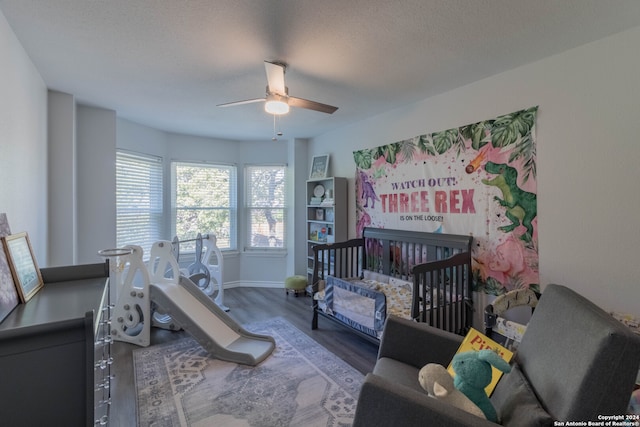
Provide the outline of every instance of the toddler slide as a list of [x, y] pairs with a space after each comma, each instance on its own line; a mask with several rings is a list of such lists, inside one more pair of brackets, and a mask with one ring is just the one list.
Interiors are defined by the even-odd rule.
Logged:
[[187, 278], [181, 276], [177, 285], [173, 283], [150, 283], [150, 298], [157, 305], [186, 331], [192, 335], [211, 356], [222, 360], [249, 365], [257, 365], [272, 353], [275, 347], [275, 341], [273, 337], [249, 332], [236, 322], [195, 284]]

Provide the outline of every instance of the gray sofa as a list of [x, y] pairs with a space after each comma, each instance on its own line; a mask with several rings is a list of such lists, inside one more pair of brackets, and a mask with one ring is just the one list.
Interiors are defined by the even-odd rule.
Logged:
[[[640, 364], [640, 338], [614, 318], [591, 302], [570, 289], [559, 285], [548, 285], [544, 291], [512, 363], [512, 372], [503, 376], [491, 397], [503, 425], [522, 427], [553, 425], [553, 421], [599, 421], [602, 415], [621, 415], [625, 413]], [[374, 371], [366, 376], [360, 393], [354, 421], [354, 427], [391, 426], [487, 426], [495, 424], [427, 396], [418, 382], [418, 370], [428, 363], [438, 363], [447, 366], [462, 341], [462, 337], [422, 324], [394, 317], [387, 319]]]

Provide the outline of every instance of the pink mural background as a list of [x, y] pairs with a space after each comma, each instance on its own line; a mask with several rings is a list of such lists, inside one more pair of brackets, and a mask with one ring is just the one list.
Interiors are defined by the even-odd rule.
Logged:
[[492, 119], [456, 128], [424, 135], [374, 148], [354, 152], [356, 167], [356, 211], [357, 233], [360, 237], [364, 226], [455, 234], [473, 235], [473, 273], [475, 290], [495, 295], [517, 288], [529, 288], [539, 292], [535, 126], [537, 106]]

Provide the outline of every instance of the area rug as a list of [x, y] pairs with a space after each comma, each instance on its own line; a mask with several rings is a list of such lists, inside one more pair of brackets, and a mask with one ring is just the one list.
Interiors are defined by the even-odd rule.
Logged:
[[133, 351], [135, 383], [137, 398], [137, 425], [159, 427], [178, 426], [207, 427], [212, 426], [229, 427], [242, 426], [351, 426], [357, 398], [364, 376], [281, 317], [257, 324], [244, 325], [248, 330], [273, 336], [276, 341], [276, 349], [265, 361], [254, 367], [222, 361], [210, 357], [194, 339], [189, 338]]

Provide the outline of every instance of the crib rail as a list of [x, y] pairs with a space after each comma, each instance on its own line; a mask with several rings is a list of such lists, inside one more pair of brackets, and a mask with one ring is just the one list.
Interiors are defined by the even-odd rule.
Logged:
[[[362, 277], [365, 269], [393, 277], [414, 282], [412, 317], [418, 321], [427, 322], [436, 327], [458, 333], [464, 333], [472, 323], [471, 270], [471, 252], [472, 236], [407, 231], [387, 229], [364, 228], [363, 237], [335, 243], [314, 245], [312, 249], [314, 262], [311, 287], [311, 295], [322, 290], [322, 285], [328, 276], [340, 278]], [[318, 315], [337, 321], [333, 316], [328, 315], [318, 308], [318, 302], [314, 299], [312, 329], [318, 328]], [[448, 304], [443, 298], [449, 294], [455, 296]], [[426, 298], [431, 292], [436, 296]]]
[[472, 236], [434, 233], [415, 232], [400, 230], [365, 228], [363, 235], [365, 240], [365, 253], [364, 268], [384, 274], [406, 280], [411, 280], [413, 267], [430, 261], [445, 259], [460, 252], [470, 252]]
[[314, 267], [312, 279], [312, 288], [314, 292], [319, 291], [318, 287], [321, 280], [325, 280], [326, 276], [333, 276], [339, 278], [358, 277], [362, 274], [364, 251], [364, 238], [359, 238], [342, 242], [327, 244], [319, 244], [313, 246], [314, 258]]
[[458, 334], [465, 335], [472, 323], [472, 309], [471, 252], [462, 252], [442, 260], [428, 262], [414, 267], [412, 272], [414, 284], [413, 291], [414, 296], [412, 310], [412, 317], [421, 322], [425, 322], [437, 328]]

